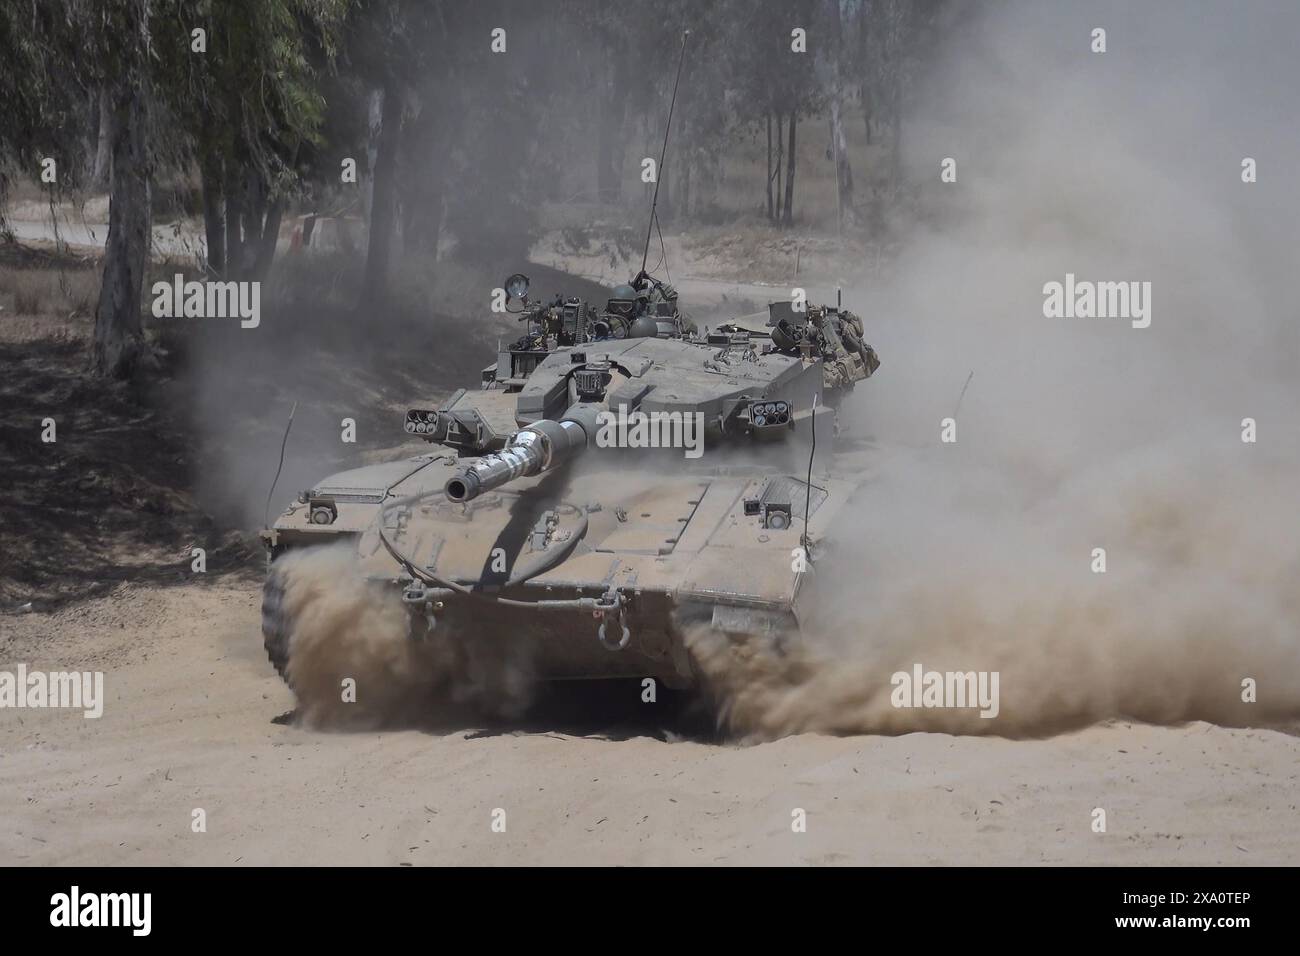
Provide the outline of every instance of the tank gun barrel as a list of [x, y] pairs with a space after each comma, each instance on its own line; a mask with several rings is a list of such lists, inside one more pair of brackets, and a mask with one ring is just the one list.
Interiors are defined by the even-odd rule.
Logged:
[[559, 420], [542, 419], [519, 431], [502, 451], [484, 456], [471, 463], [460, 466], [445, 484], [444, 491], [449, 500], [457, 502], [469, 501], [516, 478], [533, 476], [557, 467], [584, 450], [595, 435], [598, 424], [599, 406], [587, 403], [574, 404]]

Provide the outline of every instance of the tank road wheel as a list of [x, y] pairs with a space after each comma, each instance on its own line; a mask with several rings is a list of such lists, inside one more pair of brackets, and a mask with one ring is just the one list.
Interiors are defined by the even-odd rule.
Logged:
[[262, 629], [265, 648], [269, 659], [281, 677], [288, 684], [287, 670], [290, 632], [288, 616], [283, 607], [284, 591], [284, 581], [282, 571], [272, 564], [263, 587], [262, 620]]

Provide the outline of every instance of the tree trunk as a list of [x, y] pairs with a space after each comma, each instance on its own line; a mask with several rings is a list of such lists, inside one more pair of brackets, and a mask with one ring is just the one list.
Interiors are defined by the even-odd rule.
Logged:
[[442, 223], [445, 215], [445, 166], [447, 149], [436, 145], [430, 153], [418, 152], [411, 155], [429, 155], [428, 165], [414, 183], [410, 184], [409, 191], [401, 204], [402, 236], [404, 253], [419, 254], [424, 262], [437, 262]]
[[882, 65], [888, 78], [885, 101], [882, 105], [887, 115], [891, 133], [890, 156], [890, 175], [893, 182], [898, 183], [901, 179], [902, 129], [902, 107], [909, 32], [909, 24], [912, 8], [901, 0], [890, 0], [884, 8], [885, 20], [883, 28], [883, 50]]
[[847, 222], [851, 225], [853, 218], [853, 185], [852, 172], [847, 153], [847, 146], [844, 132], [841, 105], [838, 97], [833, 95], [831, 106], [832, 149], [836, 170], [837, 192], [837, 223], [841, 234]]
[[770, 111], [766, 115], [766, 156], [767, 164], [766, 197], [767, 218], [770, 222], [774, 220], [773, 187], [772, 120]]
[[405, 194], [398, 210], [404, 250], [410, 253], [428, 254], [428, 207], [432, 190], [430, 180], [436, 176], [436, 165], [431, 155], [435, 147], [435, 134], [438, 125], [434, 118], [437, 111], [430, 95], [420, 97], [419, 104], [406, 126], [403, 150], [405, 156], [413, 159], [416, 168], [406, 187]]
[[444, 212], [445, 168], [457, 129], [456, 122], [461, 111], [435, 97], [429, 97], [424, 100], [418, 113], [402, 130], [402, 151], [405, 156], [418, 157], [419, 170], [404, 186], [400, 207], [403, 248], [407, 253], [418, 253], [428, 262], [436, 261], [438, 244]]
[[228, 279], [242, 279], [244, 253], [241, 226], [243, 218], [243, 192], [244, 184], [238, 170], [237, 163], [232, 160], [226, 161], [224, 194], [225, 200], [225, 274]]
[[242, 212], [243, 258], [241, 264], [241, 273], [250, 273], [255, 271], [255, 263], [259, 250], [266, 204], [266, 189], [260, 177], [256, 172], [249, 170], [245, 176], [245, 198]]
[[774, 222], [779, 223], [782, 217], [784, 198], [783, 190], [784, 174], [784, 160], [785, 144], [783, 118], [780, 112], [775, 112], [776, 128], [776, 166], [774, 175], [775, 195], [776, 204]]
[[435, 182], [431, 184], [430, 200], [427, 206], [427, 217], [424, 224], [423, 247], [431, 262], [438, 262], [438, 250], [441, 234], [441, 229], [445, 215], [444, 176], [440, 170], [435, 175]]
[[362, 217], [369, 224], [373, 203], [373, 195], [375, 187], [375, 172], [378, 160], [379, 141], [382, 129], [384, 94], [383, 88], [374, 88], [368, 100], [367, 125], [367, 165], [368, 177], [362, 192]]
[[682, 218], [686, 221], [691, 216], [692, 202], [692, 185], [693, 165], [690, 159], [686, 158], [682, 164], [682, 171], [680, 179], [679, 198], [679, 205]]
[[97, 305], [91, 365], [95, 373], [122, 379], [133, 377], [144, 349], [141, 321], [141, 297], [150, 244], [151, 208], [151, 161], [147, 141], [149, 118], [149, 84], [146, 58], [149, 0], [134, 0], [122, 6], [121, 61], [110, 75], [111, 160], [109, 229], [106, 243], [101, 289]]
[[785, 181], [785, 206], [783, 214], [783, 221], [785, 225], [791, 225], [793, 217], [793, 200], [796, 165], [796, 143], [797, 111], [792, 110], [789, 117], [788, 150], [788, 158]]
[[111, 171], [112, 143], [112, 110], [108, 88], [101, 88], [98, 95], [98, 130], [91, 186], [97, 190], [106, 187]]
[[872, 143], [872, 112], [871, 95], [869, 85], [864, 81], [860, 86], [860, 96], [862, 105], [866, 145], [870, 146]]
[[376, 146], [376, 157], [372, 176], [373, 188], [368, 235], [366, 266], [361, 293], [361, 306], [383, 298], [388, 277], [396, 213], [396, 184], [395, 179], [396, 155], [399, 147], [402, 104], [396, 85], [390, 82], [385, 84], [383, 95], [381, 126]]
[[631, 83], [631, 64], [625, 48], [621, 43], [612, 53], [613, 64], [612, 83], [601, 133], [602, 137], [608, 135], [608, 153], [607, 168], [610, 179], [607, 184], [599, 184], [603, 201], [618, 202], [623, 196], [623, 173], [627, 141], [627, 105]]
[[858, 28], [857, 62], [861, 77], [859, 88], [864, 121], [865, 141], [868, 146], [872, 145], [873, 92], [870, 77], [873, 73], [865, 72], [874, 68], [866, 66], [871, 60], [871, 53], [869, 49], [869, 25], [871, 21], [872, 8], [858, 10]]
[[[614, 89], [613, 72], [617, 66], [610, 70], [607, 84], [599, 84], [597, 94], [597, 141], [596, 164], [597, 199], [601, 202], [613, 202], [618, 196], [618, 176], [614, 166], [614, 143], [622, 135], [622, 116]], [[614, 118], [619, 112], [617, 124]]]
[[892, 84], [890, 109], [892, 121], [892, 141], [890, 154], [891, 176], [895, 184], [899, 181], [901, 174], [902, 133], [901, 112], [901, 82], [896, 76]]
[[434, 147], [431, 153], [433, 165], [428, 180], [429, 189], [426, 224], [427, 228], [426, 245], [433, 260], [437, 260], [441, 230], [446, 218], [446, 200], [448, 177], [447, 171], [453, 146], [461, 133], [467, 112], [461, 103], [444, 106], [441, 112], [442, 124], [435, 139]]
[[622, 105], [624, 119], [620, 134], [614, 141], [611, 152], [611, 165], [614, 172], [614, 202], [623, 199], [624, 172], [629, 135], [627, 134], [628, 128], [626, 121], [626, 100]]
[[214, 278], [223, 278], [226, 270], [225, 247], [225, 225], [222, 208], [222, 175], [221, 160], [214, 150], [207, 149], [200, 162], [200, 168], [208, 274]]
[[268, 274], [274, 259], [285, 202], [281, 199], [275, 199], [269, 203], [262, 226], [256, 252], [256, 257], [253, 268], [253, 278], [258, 281], [264, 280]]
[[853, 191], [852, 172], [848, 157], [843, 118], [844, 95], [841, 65], [843, 47], [840, 0], [829, 0], [832, 13], [832, 35], [830, 117], [832, 152], [836, 170], [837, 192], [837, 219], [839, 230], [842, 234], [846, 222], [851, 223], [853, 215], [852, 195]]

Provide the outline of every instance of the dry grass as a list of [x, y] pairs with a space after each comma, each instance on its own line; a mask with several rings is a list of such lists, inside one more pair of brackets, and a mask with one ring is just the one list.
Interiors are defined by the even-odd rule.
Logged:
[[93, 312], [98, 298], [100, 277], [97, 271], [82, 269], [0, 268], [0, 305], [20, 315], [60, 314], [69, 316], [87, 315]]
[[64, 340], [85, 338], [93, 324], [93, 314], [98, 298], [100, 279], [98, 263], [93, 257], [77, 255], [56, 249], [53, 243], [37, 243], [26, 245], [0, 242], [0, 342], [23, 342], [46, 338]]

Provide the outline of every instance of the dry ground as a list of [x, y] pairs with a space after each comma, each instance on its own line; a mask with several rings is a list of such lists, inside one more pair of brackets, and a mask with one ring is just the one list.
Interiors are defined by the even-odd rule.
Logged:
[[[672, 717], [653, 712], [630, 691], [625, 707], [605, 707], [610, 724], [573, 721], [556, 706], [519, 726], [340, 734], [314, 733], [275, 721], [293, 702], [261, 652], [257, 584], [220, 581], [166, 588], [124, 583], [112, 594], [54, 612], [6, 618], [0, 663], [105, 671], [106, 711], [98, 721], [67, 711], [5, 711], [0, 729], [0, 862], [30, 864], [868, 864], [1294, 864], [1300, 861], [1297, 785], [1300, 780], [1300, 741], [1272, 731], [1228, 730], [1202, 723], [1170, 728], [1113, 723], [1042, 741], [961, 738], [935, 734], [850, 738], [800, 736], [750, 748], [672, 736]], [[1091, 811], [1100, 805], [1108, 811], [1108, 833], [1091, 832]], [[807, 833], [791, 832], [793, 809], [807, 810]], [[207, 833], [190, 830], [195, 808], [207, 811]], [[492, 832], [492, 813], [506, 810], [506, 833]]]
[[[231, 380], [231, 415], [246, 424], [201, 447], [191, 431], [185, 372], [201, 366], [201, 353], [176, 357], [170, 387], [140, 392], [87, 381], [81, 374], [87, 316], [0, 312], [0, 464], [3, 468], [0, 669], [102, 670], [108, 700], [98, 721], [70, 711], [0, 710], [0, 863], [35, 864], [611, 864], [726, 863], [1005, 864], [1028, 863], [1300, 864], [1300, 740], [1275, 731], [1229, 730], [1201, 723], [1165, 728], [1113, 722], [1045, 740], [974, 739], [935, 734], [846, 738], [799, 736], [749, 748], [718, 741], [666, 707], [641, 704], [635, 690], [576, 688], [552, 695], [536, 714], [516, 724], [340, 734], [309, 732], [284, 719], [294, 701], [263, 656], [259, 626], [259, 559], [244, 530], [211, 518], [196, 466], [254, 439], [279, 443], [280, 410], [302, 381]], [[323, 386], [309, 396], [327, 422], [360, 392], [363, 410], [381, 417], [420, 376], [423, 341], [414, 325], [404, 353], [377, 367], [365, 341], [375, 331], [316, 318], [319, 341], [293, 343]], [[47, 409], [63, 421], [57, 453], [40, 445], [38, 422]], [[191, 575], [185, 553], [194, 540], [210, 546], [208, 575]], [[250, 374], [276, 362], [218, 351], [226, 366]], [[356, 367], [319, 374], [328, 355], [347, 355]], [[444, 381], [478, 372], [474, 367], [433, 369]], [[1091, 831], [1095, 807], [1108, 811], [1108, 832]], [[790, 829], [795, 809], [807, 811], [807, 833]], [[190, 828], [197, 807], [206, 811], [206, 833]], [[490, 827], [497, 808], [507, 813], [504, 834]], [[385, 450], [380, 433], [369, 452]]]

